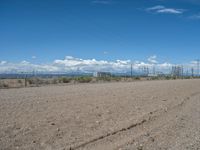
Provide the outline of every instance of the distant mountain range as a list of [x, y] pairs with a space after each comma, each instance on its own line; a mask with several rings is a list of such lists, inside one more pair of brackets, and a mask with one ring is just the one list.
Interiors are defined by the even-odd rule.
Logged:
[[[37, 77], [48, 78], [59, 77], [66, 76], [70, 77], [83, 76], [93, 76], [93, 73], [76, 72], [75, 72], [73, 73], [36, 73], [38, 74], [30, 73], [4, 73], [0, 74], [0, 78], [24, 78], [28, 77], [26, 78]], [[112, 73], [113, 76], [130, 76], [131, 74], [130, 72], [127, 72], [123, 73]], [[133, 72], [134, 77], [135, 76], [138, 75], [142, 75], [141, 73]]]

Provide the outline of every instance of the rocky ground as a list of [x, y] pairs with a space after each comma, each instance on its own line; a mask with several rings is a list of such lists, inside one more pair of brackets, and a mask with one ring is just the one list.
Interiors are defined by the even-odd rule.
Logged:
[[63, 86], [51, 86], [27, 88], [15, 89], [0, 89], [0, 149], [5, 150], [13, 150], [17, 149], [24, 150], [44, 150], [84, 149], [107, 150], [169, 150], [196, 150], [200, 149], [200, 80], [172, 80], [170, 81], [147, 81], [124, 83], [83, 84]]

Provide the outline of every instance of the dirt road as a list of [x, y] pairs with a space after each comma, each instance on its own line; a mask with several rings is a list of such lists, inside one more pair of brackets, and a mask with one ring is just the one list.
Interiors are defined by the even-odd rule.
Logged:
[[0, 149], [5, 150], [11, 150], [16, 149], [25, 150], [29, 149], [48, 150], [80, 149], [111, 150], [130, 150], [158, 150], [163, 149], [182, 150], [187, 149], [196, 150], [200, 149], [200, 80], [178, 80], [174, 81], [147, 81], [141, 82], [119, 83], [89, 84], [85, 84], [65, 86], [52, 86], [16, 89], [4, 89], [0, 90]]

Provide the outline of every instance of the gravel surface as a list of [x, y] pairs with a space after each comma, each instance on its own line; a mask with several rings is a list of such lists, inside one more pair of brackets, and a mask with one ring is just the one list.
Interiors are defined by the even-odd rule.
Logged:
[[17, 149], [24, 150], [63, 150], [71, 149], [120, 150], [163, 150], [169, 149], [172, 150], [182, 150], [186, 149], [193, 150], [200, 150], [200, 80], [172, 80], [170, 81], [147, 81], [124, 83], [81, 84], [77, 85], [61, 86], [51, 86], [15, 89], [0, 89], [0, 149], [5, 150], [13, 150]]

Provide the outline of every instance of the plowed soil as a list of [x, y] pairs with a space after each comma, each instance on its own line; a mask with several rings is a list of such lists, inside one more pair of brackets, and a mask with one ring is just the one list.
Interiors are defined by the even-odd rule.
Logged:
[[24, 150], [63, 150], [72, 149], [110, 150], [180, 150], [200, 150], [200, 80], [173, 80], [169, 81], [148, 81], [120, 83], [83, 84], [63, 86], [49, 86], [28, 88], [12, 89], [0, 89], [0, 149], [5, 150], [13, 150], [17, 149]]

